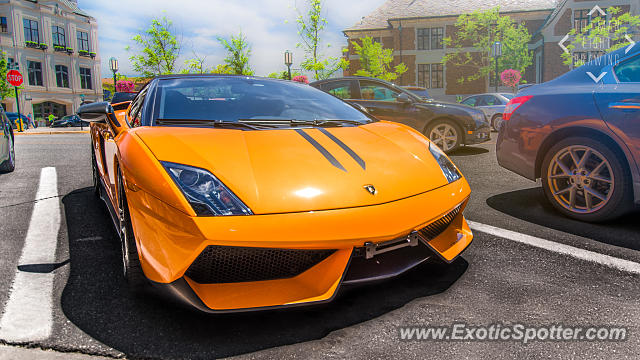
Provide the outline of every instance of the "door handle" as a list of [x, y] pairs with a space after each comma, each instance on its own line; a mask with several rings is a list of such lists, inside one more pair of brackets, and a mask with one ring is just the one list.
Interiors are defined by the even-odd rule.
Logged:
[[609, 108], [612, 109], [633, 110], [640, 110], [640, 103], [624, 102], [614, 102], [609, 104]]

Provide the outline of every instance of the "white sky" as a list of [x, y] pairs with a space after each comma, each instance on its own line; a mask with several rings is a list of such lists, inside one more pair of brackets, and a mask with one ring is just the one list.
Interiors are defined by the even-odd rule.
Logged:
[[[121, 73], [134, 76], [128, 59], [130, 55], [124, 48], [132, 43], [131, 38], [143, 29], [147, 28], [151, 18], [165, 15], [171, 19], [183, 39], [182, 57], [178, 64], [182, 67], [185, 59], [192, 56], [194, 50], [201, 56], [206, 56], [206, 65], [211, 68], [222, 62], [225, 55], [223, 50], [216, 40], [216, 36], [227, 37], [242, 30], [252, 45], [251, 65], [258, 75], [266, 75], [272, 72], [285, 70], [283, 63], [283, 52], [288, 49], [294, 52], [294, 68], [298, 68], [303, 56], [303, 51], [294, 46], [299, 42], [297, 34], [295, 4], [304, 5], [304, 0], [79, 0], [79, 6], [97, 19], [99, 31], [100, 53], [102, 60], [102, 77], [110, 77], [111, 73], [108, 66], [108, 60], [112, 55], [119, 59]], [[326, 29], [323, 38], [325, 42], [333, 45], [325, 52], [330, 55], [338, 55], [342, 46], [346, 44], [342, 30], [352, 25], [381, 5], [386, 0], [325, 0], [325, 12], [329, 25]]]

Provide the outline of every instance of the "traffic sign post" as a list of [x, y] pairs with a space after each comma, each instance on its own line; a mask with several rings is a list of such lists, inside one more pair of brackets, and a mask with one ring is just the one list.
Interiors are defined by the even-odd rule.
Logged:
[[[22, 122], [19, 99], [18, 87], [22, 85], [23, 81], [23, 76], [19, 71], [15, 70], [11, 70], [7, 72], [7, 80], [10, 84], [14, 86], [16, 101], [17, 108], [18, 118], [17, 117], [18, 122]], [[23, 131], [23, 127], [22, 128]]]

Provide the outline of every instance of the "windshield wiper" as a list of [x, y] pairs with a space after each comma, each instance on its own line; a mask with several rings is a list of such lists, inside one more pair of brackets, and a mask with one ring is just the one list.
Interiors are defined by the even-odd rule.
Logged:
[[259, 130], [266, 127], [271, 128], [268, 126], [253, 126], [255, 125], [239, 122], [231, 122], [220, 120], [209, 120], [187, 119], [156, 119], [156, 125], [173, 126], [209, 126], [217, 128], [240, 128], [254, 130]]
[[247, 124], [274, 125], [306, 126], [315, 126], [319, 127], [328, 126], [337, 126], [352, 125], [356, 126], [366, 124], [360, 121], [350, 120], [309, 120], [287, 119], [275, 119], [271, 120], [263, 119], [239, 119], [238, 122]]

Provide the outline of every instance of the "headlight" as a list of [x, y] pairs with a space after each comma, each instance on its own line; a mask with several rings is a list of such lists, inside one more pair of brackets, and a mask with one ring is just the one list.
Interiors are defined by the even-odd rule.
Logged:
[[451, 183], [461, 178], [461, 174], [455, 166], [438, 146], [432, 143], [429, 144], [429, 149], [431, 153], [434, 157], [438, 163], [444, 175], [450, 184]]
[[480, 112], [472, 112], [471, 115], [472, 119], [476, 122], [486, 123], [487, 121], [486, 117], [485, 117], [484, 113]]
[[208, 171], [202, 169], [184, 165], [166, 162], [161, 162], [176, 184], [180, 188], [195, 212], [199, 216], [247, 215], [252, 215], [251, 210], [234, 194], [220, 181], [212, 174]]

